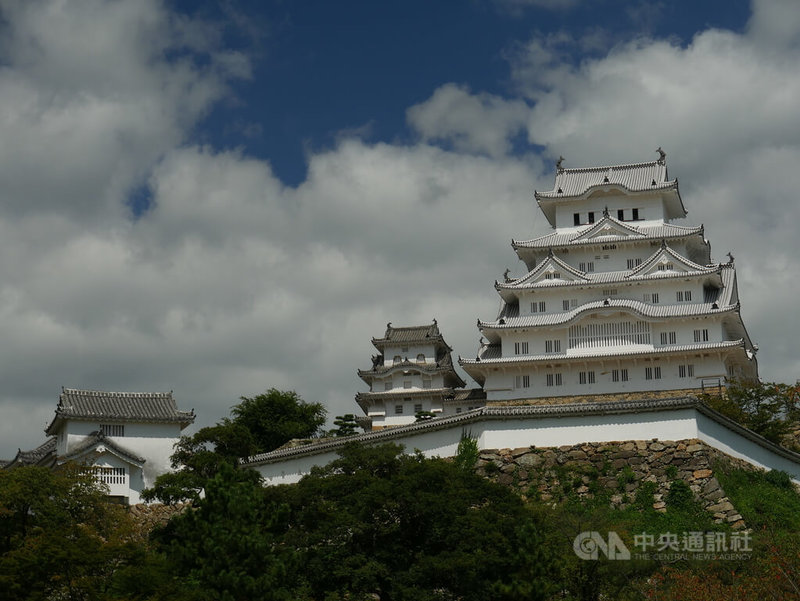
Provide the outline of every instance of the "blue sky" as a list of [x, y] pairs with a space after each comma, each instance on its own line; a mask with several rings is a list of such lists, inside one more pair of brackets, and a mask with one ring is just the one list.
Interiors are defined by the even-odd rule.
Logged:
[[546, 233], [547, 225], [532, 201], [533, 190], [552, 187], [555, 157], [564, 155], [567, 167], [653, 160], [661, 145], [689, 212], [686, 224], [704, 223], [715, 261], [736, 255], [743, 317], [759, 352], [762, 377], [791, 383], [798, 378], [800, 323], [793, 318], [800, 280], [796, 251], [800, 148], [800, 11], [793, 0], [741, 2], [650, 2], [511, 0], [460, 2], [165, 2], [161, 0], [0, 1], [0, 254], [0, 458], [41, 443], [62, 386], [111, 390], [172, 390], [183, 408], [196, 408], [199, 426], [216, 422], [243, 395], [253, 395], [275, 386], [327, 404], [331, 415], [357, 411], [353, 394], [365, 388], [355, 371], [370, 365], [371, 337], [382, 335], [385, 326], [437, 322], [457, 355], [472, 356], [478, 345], [477, 318], [492, 319], [499, 301], [491, 285], [506, 269], [523, 274], [508, 241]]

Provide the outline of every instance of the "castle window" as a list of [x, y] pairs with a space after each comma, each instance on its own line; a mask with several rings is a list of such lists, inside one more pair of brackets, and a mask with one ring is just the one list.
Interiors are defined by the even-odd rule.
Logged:
[[530, 388], [530, 376], [526, 375], [522, 376], [515, 376], [515, 388], [519, 389], [522, 388]]
[[532, 302], [531, 303], [531, 313], [544, 312], [546, 307], [546, 302], [544, 301], [539, 301], [538, 303], [534, 301]]
[[676, 344], [676, 332], [662, 332], [660, 335], [661, 345], [671, 344]]
[[688, 291], [676, 291], [676, 298], [677, 302], [690, 302], [692, 298], [691, 291], [687, 290]]
[[408, 346], [404, 346], [401, 348], [401, 352], [408, 352], [409, 348]]
[[651, 339], [649, 322], [623, 322], [594, 323], [583, 325], [573, 325], [568, 329], [569, 343], [568, 348], [589, 348], [626, 345], [633, 344], [650, 344]]
[[595, 222], [595, 216], [594, 212], [589, 212], [588, 215], [588, 223], [590, 223], [590, 224]]
[[602, 294], [604, 296], [614, 296], [618, 294], [618, 289], [603, 289]]
[[580, 219], [580, 214], [578, 213], [574, 213], [574, 225], [578, 226], [579, 225], [581, 224]]
[[400, 355], [396, 355], [393, 359], [393, 364], [396, 365], [401, 363], [402, 362], [402, 358]]
[[395, 404], [395, 409], [394, 411], [396, 415], [400, 415], [403, 414], [403, 405], [401, 404], [397, 404], [396, 406]]
[[548, 387], [557, 386], [561, 386], [563, 382], [562, 373], [557, 373], [553, 374], [546, 374], [546, 384]]
[[579, 265], [579, 269], [580, 271], [589, 272], [594, 272], [594, 263], [595, 262], [592, 261], [588, 262], [580, 262]]
[[645, 367], [645, 380], [661, 379], [661, 369], [660, 365], [655, 367]]
[[106, 484], [126, 484], [126, 467], [110, 467], [100, 466], [95, 468], [97, 479]]
[[417, 363], [423, 363], [423, 365], [426, 361], [426, 359], [424, 353], [421, 353], [417, 355]]
[[694, 377], [694, 365], [690, 364], [688, 365], [679, 365], [678, 372], [679, 370], [679, 377], [683, 378], [688, 377]]
[[694, 332], [694, 342], [707, 342], [709, 339], [709, 334], [708, 329], [695, 329]]
[[389, 382], [385, 382], [384, 385], [384, 390], [387, 391], [392, 390], [393, 386], [392, 382], [391, 381]]
[[630, 258], [628, 259], [627, 260], [627, 267], [628, 269], [632, 269], [642, 264], [642, 259], [640, 258]]
[[462, 413], [462, 409], [461, 407], [457, 407], [455, 411], [457, 413], [455, 414], [459, 414]]
[[545, 353], [556, 353], [561, 352], [561, 340], [545, 340]]
[[422, 387], [425, 389], [429, 389], [431, 388], [432, 382], [431, 378], [429, 378], [423, 377], [422, 383]]
[[637, 208], [633, 208], [632, 211], [632, 220], [639, 220], [639, 209]]
[[569, 300], [563, 300], [562, 303], [562, 307], [564, 311], [568, 311], [570, 307], [570, 303]]
[[623, 221], [624, 221], [624, 210], [622, 209], [618, 209], [617, 212], [617, 216], [618, 220]]
[[579, 374], [579, 382], [581, 385], [590, 384], [595, 384], [595, 371], [590, 371], [586, 372], [582, 370]]
[[410, 389], [412, 386], [412, 382], [409, 380], [405, 380], [403, 383], [404, 390], [405, 389]]
[[120, 437], [124, 437], [124, 425], [120, 424], [113, 424], [111, 425], [100, 425], [100, 431], [103, 435], [107, 436]]
[[423, 405], [420, 403], [414, 405], [414, 410], [415, 414], [417, 414], [423, 411]]
[[628, 381], [628, 372], [627, 367], [623, 369], [616, 369], [612, 370], [612, 382]]

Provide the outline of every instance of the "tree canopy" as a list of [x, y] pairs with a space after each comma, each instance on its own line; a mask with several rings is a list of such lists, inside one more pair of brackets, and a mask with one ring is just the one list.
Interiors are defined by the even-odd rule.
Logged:
[[222, 418], [216, 425], [203, 428], [191, 436], [181, 436], [170, 459], [174, 472], [160, 475], [152, 489], [145, 490], [142, 497], [149, 501], [158, 500], [167, 503], [198, 499], [207, 482], [218, 472], [222, 464], [235, 465], [239, 458], [273, 450], [293, 439], [313, 436], [325, 422], [326, 410], [322, 404], [305, 402], [295, 391], [282, 391], [272, 388], [265, 393], [252, 397], [241, 397], [241, 402], [231, 408], [231, 417]]

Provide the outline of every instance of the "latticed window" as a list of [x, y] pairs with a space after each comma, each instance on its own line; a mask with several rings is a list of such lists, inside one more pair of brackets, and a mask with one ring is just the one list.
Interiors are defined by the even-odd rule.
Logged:
[[634, 344], [649, 344], [651, 339], [649, 322], [610, 322], [582, 325], [574, 325], [569, 328], [569, 348], [588, 348]]
[[100, 425], [100, 432], [106, 436], [120, 437], [124, 437], [124, 425], [120, 424], [108, 424], [104, 425]]
[[115, 484], [126, 484], [126, 468], [122, 467], [95, 467], [96, 475], [98, 480], [110, 485]]
[[595, 371], [590, 371], [586, 372], [582, 370], [579, 374], [579, 383], [583, 385], [588, 384], [595, 384]]
[[519, 389], [522, 388], [530, 388], [530, 375], [524, 375], [522, 376], [515, 376], [515, 388]]
[[693, 331], [694, 335], [694, 342], [707, 342], [709, 339], [709, 334], [708, 329], [697, 329]]

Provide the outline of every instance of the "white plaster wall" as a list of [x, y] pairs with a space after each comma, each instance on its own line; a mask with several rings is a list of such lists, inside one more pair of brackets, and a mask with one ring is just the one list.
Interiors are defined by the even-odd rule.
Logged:
[[[502, 420], [487, 420], [465, 425], [458, 424], [445, 430], [415, 432], [389, 442], [403, 445], [408, 453], [419, 450], [427, 457], [439, 456], [446, 457], [455, 455], [459, 441], [464, 434], [477, 438], [479, 448], [516, 448], [530, 446], [551, 447], [589, 442], [611, 442], [631, 440], [680, 440], [698, 438], [729, 455], [740, 458], [760, 467], [785, 471], [800, 481], [800, 465], [755, 443], [715, 422], [691, 408], [665, 411], [612, 415], [529, 418], [524, 417]], [[268, 484], [295, 483], [315, 465], [325, 465], [337, 457], [334, 451], [323, 454], [291, 458], [284, 461], [255, 467]]]
[[[125, 436], [119, 437], [109, 437], [125, 449], [142, 457], [146, 460], [140, 475], [143, 485], [139, 490], [151, 486], [159, 475], [171, 471], [170, 458], [173, 452], [173, 447], [180, 435], [181, 430], [179, 424], [159, 424], [125, 423]], [[100, 422], [69, 420], [65, 425], [67, 453], [84, 441], [89, 434], [99, 430]], [[110, 424], [122, 422], [107, 422]]]
[[[384, 346], [384, 366], [393, 366], [394, 356], [400, 356], [402, 361], [406, 359], [412, 362], [416, 362], [418, 354], [424, 354], [427, 363], [435, 363], [435, 353], [434, 345], [408, 345], [407, 347], [398, 345]], [[407, 348], [407, 350], [402, 349]]]
[[791, 460], [776, 454], [752, 441], [738, 435], [724, 426], [699, 413], [697, 420], [699, 433], [698, 437], [714, 447], [730, 455], [747, 461], [757, 466], [770, 470], [776, 469], [789, 473], [795, 481], [800, 481], [800, 465]]

